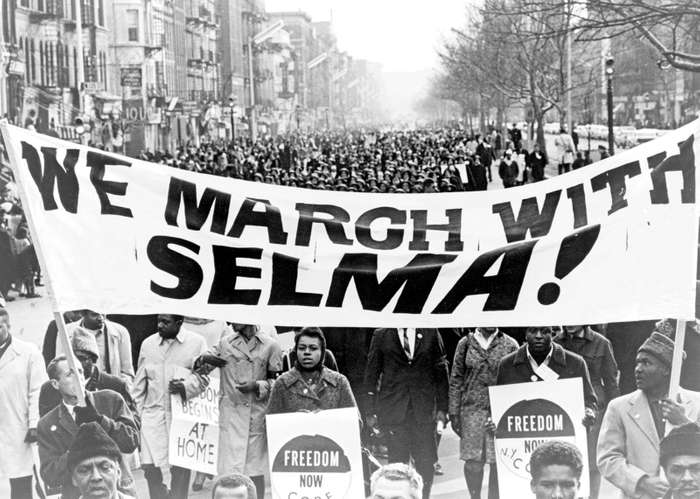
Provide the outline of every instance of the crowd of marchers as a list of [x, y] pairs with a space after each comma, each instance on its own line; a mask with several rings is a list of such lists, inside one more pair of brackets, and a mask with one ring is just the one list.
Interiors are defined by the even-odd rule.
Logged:
[[[32, 496], [32, 443], [38, 443], [41, 478], [47, 493], [60, 493], [63, 498], [137, 497], [133, 470], [142, 468], [151, 498], [186, 498], [190, 489], [200, 490], [209, 477], [169, 463], [168, 442], [172, 414], [171, 397], [184, 401], [200, 395], [213, 375], [220, 378], [219, 445], [218, 474], [213, 487], [213, 497], [264, 497], [268, 466], [265, 415], [339, 408], [357, 408], [365, 455], [368, 497], [429, 498], [435, 474], [441, 474], [437, 452], [444, 423], [460, 437], [460, 456], [464, 463], [465, 488], [471, 498], [481, 497], [486, 468], [488, 497], [499, 498], [494, 433], [488, 390], [489, 386], [537, 382], [549, 377], [581, 379], [585, 409], [590, 497], [598, 497], [602, 477], [619, 489], [620, 498], [700, 498], [700, 405], [699, 384], [697, 357], [687, 358], [678, 395], [669, 396], [675, 325], [671, 322], [514, 328], [485, 327], [440, 329], [386, 328], [277, 327], [239, 324], [165, 314], [154, 316], [108, 316], [88, 309], [64, 314], [72, 351], [79, 362], [74, 371], [58, 337], [55, 321], [48, 325], [42, 352], [35, 346], [11, 335], [10, 313], [0, 308], [0, 406], [9, 408], [0, 437], [0, 473], [9, 478], [13, 497]], [[570, 443], [555, 440], [539, 447], [530, 457], [531, 491], [537, 498], [578, 498], [584, 466], [581, 449]], [[278, 331], [294, 331], [294, 346], [283, 352], [278, 341]], [[688, 326], [686, 350], [697, 349], [699, 336], [695, 323]], [[225, 495], [237, 488], [242, 496]], [[388, 463], [375, 470], [377, 461]]]

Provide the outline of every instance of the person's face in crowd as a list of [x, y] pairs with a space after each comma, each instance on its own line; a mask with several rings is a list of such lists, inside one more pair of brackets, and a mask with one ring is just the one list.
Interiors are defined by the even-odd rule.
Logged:
[[231, 488], [223, 487], [219, 486], [216, 490], [213, 499], [251, 499], [248, 495], [248, 491], [245, 485], [241, 485]]
[[180, 328], [182, 324], [182, 319], [180, 319], [168, 314], [159, 314], [158, 319], [157, 328], [160, 335], [165, 338], [174, 338], [179, 332]]
[[584, 325], [566, 325], [568, 326], [564, 326], [565, 331], [570, 335], [574, 335], [578, 334], [584, 329]]
[[85, 310], [82, 314], [83, 319], [83, 323], [86, 328], [94, 330], [100, 329], [104, 326], [104, 322], [105, 318], [103, 314], [90, 310]]
[[322, 350], [321, 341], [319, 338], [304, 336], [300, 336], [296, 349], [297, 358], [302, 367], [306, 369], [311, 369], [317, 366], [321, 360]]
[[552, 330], [548, 327], [534, 327], [532, 328], [528, 328], [526, 332], [526, 340], [530, 354], [544, 354], [548, 353], [551, 347], [552, 339]]
[[82, 367], [83, 373], [86, 378], [88, 378], [92, 375], [95, 363], [97, 359], [92, 353], [81, 350], [75, 350], [75, 356], [80, 363]]
[[413, 493], [409, 480], [390, 480], [384, 477], [380, 477], [376, 482], [371, 494], [370, 499], [414, 499], [418, 496]]
[[652, 391], [663, 388], [668, 385], [669, 379], [669, 369], [655, 357], [645, 352], [639, 352], [636, 357], [635, 369], [634, 371], [637, 388], [644, 391]]
[[[84, 389], [84, 379], [83, 370], [81, 365], [76, 366], [76, 371], [72, 370], [67, 360], [63, 360], [58, 363], [58, 370], [57, 379], [51, 379], [51, 384], [61, 395], [63, 401], [70, 405], [76, 405], [79, 399], [80, 391]], [[80, 386], [76, 386], [75, 380], [76, 374], [78, 379]]]
[[0, 344], [4, 344], [8, 339], [10, 335], [11, 326], [10, 323], [10, 319], [8, 315], [0, 315]]
[[694, 499], [700, 499], [700, 456], [682, 455], [669, 458], [664, 469], [670, 487], [674, 492], [673, 498]]
[[580, 480], [576, 477], [575, 470], [566, 465], [553, 464], [543, 467], [540, 475], [537, 480], [533, 479], [531, 482], [531, 489], [537, 499], [574, 499], [577, 495], [580, 484]]
[[72, 484], [79, 489], [82, 498], [89, 499], [113, 499], [117, 497], [117, 486], [119, 482], [121, 471], [117, 462], [110, 458], [105, 456], [97, 456], [81, 461], [75, 468], [72, 475]]

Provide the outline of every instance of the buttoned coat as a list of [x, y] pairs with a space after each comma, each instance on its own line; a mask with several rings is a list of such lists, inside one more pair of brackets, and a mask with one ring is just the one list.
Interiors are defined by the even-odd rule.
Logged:
[[[79, 429], [73, 417], [67, 410], [65, 404], [61, 403], [39, 420], [38, 427], [39, 454], [41, 465], [40, 469], [42, 478], [48, 487], [62, 487], [62, 499], [78, 498], [79, 492], [72, 483], [67, 464], [68, 451]], [[107, 434], [117, 445], [123, 454], [128, 454], [137, 449], [139, 442], [138, 428], [131, 413], [122, 397], [112, 390], [99, 390], [94, 392], [86, 392], [85, 396], [90, 399], [98, 413], [102, 416], [98, 421]], [[128, 468], [122, 465], [122, 484], [133, 484], [133, 479]]]
[[0, 438], [0, 477], [15, 478], [32, 475], [33, 457], [31, 446], [24, 441], [29, 428], [36, 428], [39, 420], [38, 402], [41, 385], [47, 378], [42, 356], [38, 348], [34, 345], [12, 336], [11, 342], [4, 354], [0, 358], [0, 419], [1, 423]]
[[207, 350], [205, 339], [197, 334], [181, 328], [176, 338], [168, 343], [157, 333], [146, 338], [142, 344], [132, 393], [141, 421], [141, 459], [143, 464], [153, 464], [159, 467], [169, 467], [168, 451], [169, 445], [169, 434], [172, 417], [171, 400], [168, 388], [169, 382], [174, 379], [183, 379], [188, 399], [203, 391], [209, 379], [192, 371], [194, 360]]
[[352, 407], [357, 407], [349, 382], [345, 376], [339, 373], [323, 367], [321, 371], [321, 385], [315, 394], [308, 389], [298, 369], [294, 367], [277, 379], [273, 385], [267, 410], [268, 414], [284, 413], [305, 411], [310, 412], [321, 410]]
[[[210, 349], [208, 353], [219, 356], [228, 362], [220, 371], [219, 451], [218, 466], [218, 474], [242, 473], [248, 476], [264, 475], [267, 471], [267, 445], [265, 431], [265, 413], [274, 375], [282, 371], [282, 361], [281, 350], [277, 341], [265, 335], [258, 334], [249, 341], [237, 331], [222, 338], [216, 346]], [[257, 385], [257, 392], [242, 393], [235, 385], [255, 381]]]
[[375, 330], [371, 344], [365, 374], [365, 386], [368, 391], [377, 392], [376, 397], [368, 399], [368, 407], [370, 414], [376, 412], [381, 424], [390, 426], [402, 424], [410, 406], [413, 410], [416, 421], [427, 422], [434, 420], [435, 410], [448, 411], [448, 378], [447, 365], [442, 340], [437, 329], [417, 329], [413, 358], [409, 360], [400, 342], [397, 329], [393, 328]]
[[[632, 498], [653, 499], [646, 495], [638, 495], [635, 491], [638, 483], [643, 475], [660, 476], [659, 451], [660, 440], [652, 416], [647, 397], [640, 389], [636, 391], [612, 400], [609, 404], [603, 419], [597, 446], [597, 462], [600, 473], [620, 490], [619, 498]], [[680, 397], [688, 418], [696, 422], [700, 421], [700, 393], [680, 389]]]

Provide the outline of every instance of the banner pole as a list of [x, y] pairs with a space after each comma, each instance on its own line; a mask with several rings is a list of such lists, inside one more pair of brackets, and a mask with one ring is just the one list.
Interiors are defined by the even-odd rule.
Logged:
[[10, 125], [4, 119], [0, 124], [0, 129], [10, 160], [10, 164], [22, 203], [22, 208], [29, 226], [32, 244], [35, 248], [37, 256], [45, 277], [45, 285], [49, 295], [57, 328], [57, 338], [66, 354], [75, 387], [75, 392], [78, 396], [78, 405], [85, 405], [83, 386], [77, 370], [78, 362], [73, 353], [67, 333], [65, 321], [63, 315], [59, 310], [56, 296], [53, 290], [52, 281], [41, 244], [31, 211], [28, 196], [19, 171], [21, 159], [10, 138]]
[[669, 398], [675, 401], [679, 391], [685, 339], [686, 329], [686, 321], [678, 319], [677, 323], [674, 342], [674, 347], [670, 377], [669, 392]]

